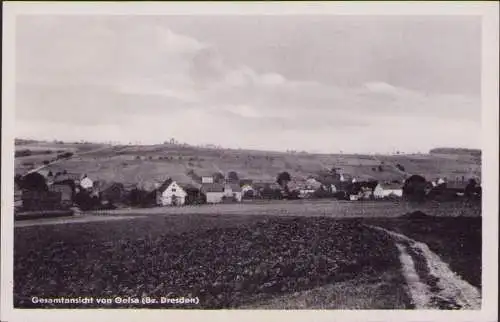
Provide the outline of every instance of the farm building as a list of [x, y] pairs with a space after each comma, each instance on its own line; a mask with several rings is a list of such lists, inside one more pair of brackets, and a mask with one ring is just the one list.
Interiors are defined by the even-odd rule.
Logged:
[[356, 181], [346, 188], [350, 196], [355, 195], [357, 199], [355, 200], [364, 199], [370, 199], [373, 197], [373, 193], [375, 188], [378, 184], [378, 182], [374, 181], [362, 181], [356, 182]]
[[204, 184], [213, 184], [214, 182], [214, 177], [210, 175], [211, 176], [202, 176], [201, 179], [201, 183]]
[[200, 190], [206, 197], [206, 202], [209, 203], [218, 203], [222, 202], [222, 198], [224, 197], [224, 185], [216, 183], [202, 183], [201, 189]]
[[49, 186], [49, 191], [57, 193], [60, 193], [61, 199], [61, 204], [64, 205], [68, 206], [72, 204], [73, 202], [74, 189], [73, 188], [69, 183], [59, 182], [53, 184]]
[[224, 187], [224, 196], [230, 198], [228, 197], [233, 197], [237, 202], [241, 202], [242, 198], [242, 191], [241, 187], [237, 184], [232, 184], [226, 184]]
[[103, 183], [99, 188], [99, 192], [101, 200], [108, 203], [112, 204], [119, 203], [124, 203], [126, 198], [126, 191], [124, 185], [120, 183], [114, 182], [107, 183]]
[[359, 200], [359, 195], [355, 194], [357, 195], [350, 195], [349, 198], [350, 201], [355, 201]]
[[303, 198], [312, 197], [316, 190], [309, 187], [305, 187], [298, 190], [299, 192], [299, 198]]
[[400, 197], [402, 197], [403, 193], [403, 192], [401, 184], [391, 183], [380, 183], [374, 188], [373, 192], [374, 198], [379, 199], [391, 196]]
[[171, 206], [185, 205], [186, 201], [188, 195], [186, 191], [175, 181], [168, 179], [157, 189], [157, 204], [162, 206], [173, 205]]

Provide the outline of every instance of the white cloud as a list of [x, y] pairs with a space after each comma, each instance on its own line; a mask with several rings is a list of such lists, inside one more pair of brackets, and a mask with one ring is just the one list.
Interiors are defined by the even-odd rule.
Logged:
[[[222, 54], [212, 45], [154, 24], [132, 25], [126, 21], [78, 20], [73, 22], [27, 20], [20, 30], [19, 39], [17, 123], [20, 135], [75, 139], [77, 135], [90, 139], [107, 137], [111, 140], [154, 142], [161, 142], [171, 137], [194, 143], [204, 142], [232, 146], [259, 146], [268, 149], [292, 148], [310, 150], [386, 150], [390, 147], [429, 148], [436, 145], [476, 145], [480, 127], [479, 99], [462, 95], [430, 94], [407, 89], [376, 80], [360, 86], [343, 87], [314, 81], [292, 80], [272, 71], [261, 73], [245, 65], [234, 66], [226, 62]], [[458, 130], [461, 124], [467, 130]]]

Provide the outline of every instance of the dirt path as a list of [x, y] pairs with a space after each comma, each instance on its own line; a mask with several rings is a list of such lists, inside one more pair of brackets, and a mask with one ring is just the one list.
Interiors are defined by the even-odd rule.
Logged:
[[404, 235], [376, 226], [367, 226], [373, 229], [385, 232], [393, 238], [400, 253], [400, 259], [402, 267], [402, 273], [405, 278], [410, 296], [416, 309], [468, 309], [477, 310], [481, 309], [481, 295], [479, 290], [464, 280], [451, 270], [447, 264], [441, 260], [439, 256], [430, 250], [426, 244], [414, 240]]

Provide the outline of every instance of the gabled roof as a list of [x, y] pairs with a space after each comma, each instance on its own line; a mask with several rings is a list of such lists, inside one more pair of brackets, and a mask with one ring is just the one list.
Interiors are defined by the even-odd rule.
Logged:
[[188, 191], [199, 191], [199, 189], [198, 185], [196, 185], [189, 183], [178, 183], [179, 186], [187, 192]]
[[170, 178], [166, 180], [157, 188], [157, 191], [161, 192], [160, 193], [164, 192], [174, 181]]
[[201, 189], [200, 190], [205, 193], [212, 192], [224, 192], [224, 185], [216, 183], [205, 183], [201, 185]]
[[225, 188], [226, 187], [230, 187], [233, 192], [241, 192], [242, 190], [240, 186], [238, 184], [230, 183], [231, 184], [226, 184]]
[[382, 183], [380, 184], [383, 189], [394, 189], [392, 190], [398, 189], [402, 189], [402, 184], [392, 183]]

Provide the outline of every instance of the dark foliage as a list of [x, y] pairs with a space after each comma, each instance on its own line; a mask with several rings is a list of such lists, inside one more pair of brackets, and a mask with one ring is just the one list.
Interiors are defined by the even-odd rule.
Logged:
[[128, 198], [129, 196], [129, 202], [131, 206], [140, 207], [150, 207], [155, 205], [156, 203], [156, 191], [149, 192], [145, 190], [135, 188], [130, 191]]
[[215, 172], [213, 175], [214, 183], [223, 183], [225, 179], [224, 175], [223, 174], [219, 172]]
[[278, 174], [276, 182], [282, 187], [282, 188], [287, 189], [287, 185], [291, 180], [291, 175], [287, 172], [286, 171]]
[[238, 183], [239, 181], [239, 177], [237, 173], [238, 172], [232, 171], [231, 170], [228, 174], [228, 181], [231, 183]]
[[37, 172], [33, 172], [26, 175], [20, 179], [19, 179], [18, 183], [23, 190], [38, 191], [46, 191], [49, 189], [48, 188], [45, 177]]
[[87, 192], [83, 190], [82, 190], [75, 194], [74, 198], [74, 202], [81, 210], [86, 211], [97, 209], [101, 205], [100, 201], [98, 197], [92, 196]]
[[403, 196], [407, 199], [411, 201], [418, 201], [416, 202], [424, 201], [426, 197], [426, 189], [428, 184], [425, 178], [419, 175], [411, 175], [405, 182], [403, 186]]

